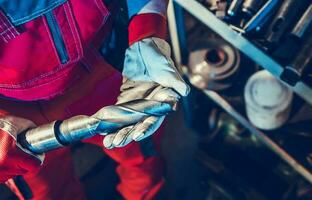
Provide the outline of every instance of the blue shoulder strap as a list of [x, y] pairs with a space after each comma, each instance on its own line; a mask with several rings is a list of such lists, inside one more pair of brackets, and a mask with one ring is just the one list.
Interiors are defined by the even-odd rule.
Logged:
[[150, 0], [127, 0], [128, 7], [128, 11], [129, 17], [130, 18], [134, 15], [138, 13], [146, 4], [150, 2]]
[[27, 22], [52, 10], [56, 7], [62, 4], [68, 0], [0, 0], [0, 6], [1, 10], [5, 13], [12, 23], [16, 26]]

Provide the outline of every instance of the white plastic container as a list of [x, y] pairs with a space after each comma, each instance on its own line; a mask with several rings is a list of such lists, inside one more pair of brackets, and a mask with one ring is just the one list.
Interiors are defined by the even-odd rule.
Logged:
[[286, 122], [288, 118], [290, 113], [293, 96], [292, 91], [278, 80], [266, 70], [262, 70], [252, 75], [249, 79], [245, 87], [244, 95], [247, 115], [251, 123], [258, 128], [265, 130], [272, 130], [280, 127]]

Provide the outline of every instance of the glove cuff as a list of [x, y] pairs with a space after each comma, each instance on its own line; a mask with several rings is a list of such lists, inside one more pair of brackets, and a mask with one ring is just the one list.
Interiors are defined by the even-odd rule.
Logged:
[[[19, 133], [25, 130], [24, 128], [19, 127], [14, 124], [17, 124], [22, 123], [24, 119], [12, 116], [5, 116], [0, 118], [0, 131], [1, 133], [10, 135], [15, 142], [16, 147], [17, 147], [25, 153], [31, 156], [40, 161], [40, 164], [42, 164], [44, 160], [45, 156], [46, 155], [42, 154], [36, 155], [21, 146], [16, 140]], [[24, 125], [29, 127], [30, 123], [30, 120], [27, 124]]]
[[145, 14], [140, 14], [133, 17], [130, 23], [128, 28], [129, 30], [129, 45], [133, 45], [132, 44], [145, 38], [154, 37], [163, 38], [161, 39], [166, 39], [167, 35], [167, 22], [165, 17], [161, 15], [153, 13], [143, 13]]

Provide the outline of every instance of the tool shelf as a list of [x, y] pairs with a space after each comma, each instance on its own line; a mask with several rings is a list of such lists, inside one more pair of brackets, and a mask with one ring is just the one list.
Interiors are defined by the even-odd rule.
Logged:
[[312, 88], [305, 83], [301, 81], [297, 82], [296, 86], [292, 86], [280, 79], [282, 72], [283, 74], [284, 67], [277, 62], [270, 56], [250, 41], [244, 37], [241, 33], [235, 31], [227, 24], [221, 20], [216, 17], [211, 11], [195, 0], [174, 0], [174, 2], [180, 6], [216, 33], [247, 56], [256, 63], [261, 66], [267, 70], [278, 79], [282, 81], [286, 85], [299, 96], [312, 106]]
[[[254, 62], [270, 72], [275, 77], [281, 81], [306, 102], [309, 107], [312, 105], [312, 88], [300, 80], [295, 86], [292, 86], [280, 79], [282, 72], [283, 74], [284, 67], [277, 62], [270, 56], [263, 51], [260, 47], [254, 44], [246, 38], [239, 32], [237, 32], [227, 24], [218, 18], [208, 9], [196, 0], [172, 0], [169, 4], [168, 14], [170, 35], [173, 48], [173, 52], [176, 62], [180, 67], [186, 64], [185, 61], [188, 55], [186, 41], [186, 37], [183, 17], [185, 10], [186, 11], [209, 28], [218, 35], [248, 57]], [[254, 127], [243, 114], [239, 113], [225, 98], [213, 91], [203, 90], [203, 92], [207, 97], [213, 101], [226, 112], [233, 117], [243, 126], [255, 136], [269, 149], [277, 155], [306, 180], [312, 184], [312, 173], [302, 165], [292, 156], [276, 143], [273, 139], [269, 137], [262, 131]], [[190, 105], [190, 102], [184, 102], [184, 105]]]

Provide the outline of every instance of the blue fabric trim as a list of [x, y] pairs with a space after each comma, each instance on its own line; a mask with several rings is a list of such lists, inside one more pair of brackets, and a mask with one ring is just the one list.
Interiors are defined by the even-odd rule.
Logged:
[[127, 0], [128, 7], [128, 11], [129, 17], [130, 18], [136, 14], [149, 2], [151, 1], [149, 0]]
[[65, 64], [68, 60], [69, 59], [63, 38], [61, 33], [60, 28], [52, 12], [52, 11], [45, 14], [50, 31], [56, 48], [58, 55], [62, 64]]
[[16, 26], [27, 22], [37, 17], [41, 16], [57, 7], [58, 6], [66, 2], [68, 0], [0, 0], [0, 7], [9, 18], [12, 23]]

